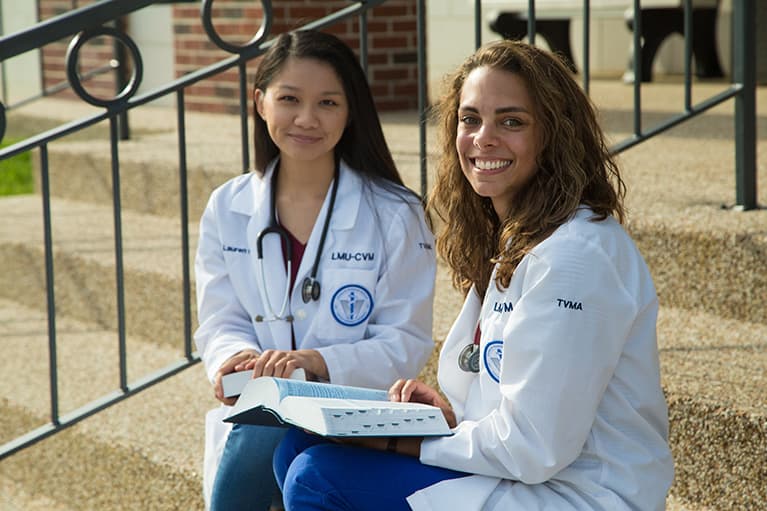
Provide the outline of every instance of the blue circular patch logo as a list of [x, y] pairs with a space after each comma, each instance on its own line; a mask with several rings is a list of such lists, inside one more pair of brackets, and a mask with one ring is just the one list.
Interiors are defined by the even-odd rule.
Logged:
[[485, 368], [489, 375], [494, 381], [499, 382], [500, 380], [501, 364], [503, 352], [503, 342], [500, 340], [495, 340], [488, 343], [485, 347], [483, 355], [483, 361]]
[[346, 326], [355, 326], [360, 324], [367, 320], [373, 309], [373, 299], [371, 293], [363, 287], [355, 284], [348, 284], [337, 290], [331, 299], [330, 307], [332, 315], [337, 322]]

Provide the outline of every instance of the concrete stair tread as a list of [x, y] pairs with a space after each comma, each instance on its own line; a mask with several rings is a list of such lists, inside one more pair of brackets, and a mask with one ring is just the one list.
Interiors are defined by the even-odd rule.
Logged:
[[[241, 165], [240, 153], [231, 151], [231, 142], [238, 144], [240, 139], [240, 121], [238, 116], [223, 114], [189, 112], [185, 119], [188, 156], [191, 169], [205, 163], [216, 163], [217, 168], [230, 168], [239, 169]], [[128, 120], [131, 131], [131, 139], [120, 142], [120, 159], [146, 161], [146, 155], [132, 150], [148, 138], [159, 141], [151, 155], [154, 162], [178, 162], [177, 116], [175, 107], [162, 106], [150, 104], [129, 111]], [[62, 123], [76, 121], [102, 113], [103, 109], [93, 107], [83, 102], [50, 97], [42, 101], [31, 102], [9, 112], [9, 129], [13, 128], [14, 122], [32, 124], [29, 119], [42, 119], [46, 121], [33, 124], [43, 127], [34, 131], [39, 132]], [[108, 155], [108, 121], [104, 120], [91, 129], [93, 134], [86, 141], [76, 136], [60, 138], [52, 144], [51, 148], [57, 151], [76, 151], [96, 147], [105, 148]]]
[[[127, 211], [122, 212], [123, 263], [126, 333], [173, 346], [182, 346], [184, 329], [183, 310], [183, 287], [181, 229], [178, 219]], [[112, 207], [54, 198], [51, 202], [52, 220], [54, 290], [58, 315], [68, 315], [113, 331], [117, 329], [117, 293], [116, 289], [113, 216]], [[0, 296], [43, 310], [46, 305], [46, 284], [41, 199], [31, 195], [0, 198], [0, 213], [5, 221], [0, 224], [0, 257], [4, 270], [0, 274]], [[191, 276], [197, 237], [197, 225], [192, 223], [189, 228], [190, 247], [189, 260]], [[196, 321], [192, 304], [192, 325]]]
[[[84, 202], [55, 198], [51, 200], [52, 234], [54, 248], [74, 252], [79, 256], [105, 266], [114, 266], [114, 224], [112, 207]], [[121, 215], [123, 242], [123, 265], [144, 272], [178, 276], [182, 264], [180, 222], [175, 219], [123, 210]], [[0, 244], [11, 243], [24, 244], [42, 249], [44, 236], [43, 227], [42, 200], [38, 195], [20, 195], [0, 198], [0, 214], [4, 220], [0, 225]], [[197, 222], [192, 222], [189, 228], [190, 244], [193, 256], [197, 240]]]
[[[0, 463], [0, 494], [19, 509], [82, 509], [85, 502], [92, 509], [201, 509], [201, 465], [204, 443], [204, 414], [218, 404], [199, 365], [159, 383], [13, 455]], [[4, 377], [0, 382], [0, 428], [4, 442], [50, 421], [47, 351], [47, 334], [44, 314], [4, 299], [0, 303], [0, 334], [5, 354], [0, 364]], [[66, 317], [57, 319], [60, 398], [61, 415], [118, 388], [115, 334]], [[181, 357], [183, 353], [129, 338], [128, 384]], [[16, 511], [9, 503], [7, 508], [0, 499], [0, 508]]]
[[0, 508], [4, 511], [78, 511], [81, 507], [71, 507], [63, 504], [45, 495], [41, 495], [37, 492], [32, 491], [24, 484], [13, 479], [12, 475], [7, 476], [0, 475]]
[[[25, 493], [39, 500], [42, 496], [74, 509], [202, 509], [201, 482], [201, 466], [204, 429], [204, 419], [190, 403], [202, 401], [203, 389], [189, 383], [202, 381], [198, 371], [185, 371], [177, 377], [166, 380], [127, 400], [121, 402], [17, 453], [0, 463], [0, 478], [9, 479], [24, 487]], [[12, 415], [14, 419], [24, 413], [7, 409], [3, 410], [3, 423]]]
[[767, 365], [767, 324], [724, 319], [713, 314], [669, 307], [661, 307], [658, 324], [659, 345], [662, 367], [662, 381], [670, 392], [722, 407], [729, 407], [760, 419], [764, 424], [767, 435], [767, 374], [764, 369]]
[[[23, 408], [31, 415], [40, 417], [42, 424], [50, 419], [50, 387], [47, 316], [44, 312], [30, 308], [0, 297], [0, 333], [4, 355], [0, 361], [0, 393], [6, 405]], [[57, 370], [59, 413], [65, 415], [119, 388], [118, 338], [115, 332], [61, 315], [56, 321], [57, 343]], [[176, 350], [164, 345], [128, 337], [126, 353], [127, 379], [130, 384], [169, 366], [183, 358], [183, 351], [180, 346]], [[20, 433], [3, 428], [0, 441], [6, 441]]]

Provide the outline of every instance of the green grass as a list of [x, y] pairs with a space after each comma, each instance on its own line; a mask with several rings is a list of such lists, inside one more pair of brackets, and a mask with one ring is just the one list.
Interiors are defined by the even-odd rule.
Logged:
[[[27, 194], [33, 193], [34, 189], [32, 170], [31, 156], [29, 152], [25, 152], [8, 159], [0, 161], [0, 196]], [[3, 142], [0, 147], [10, 146], [17, 141], [12, 139]]]

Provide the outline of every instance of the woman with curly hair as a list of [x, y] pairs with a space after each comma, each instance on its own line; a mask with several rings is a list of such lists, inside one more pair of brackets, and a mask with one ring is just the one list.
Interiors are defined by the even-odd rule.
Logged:
[[553, 54], [521, 42], [501, 41], [487, 45], [468, 58], [448, 82], [448, 90], [439, 107], [443, 153], [429, 209], [443, 222], [436, 246], [452, 271], [454, 284], [466, 293], [465, 303], [441, 349], [438, 378], [442, 394], [417, 380], [400, 380], [388, 391], [391, 400], [421, 402], [439, 406], [453, 429], [450, 436], [435, 438], [373, 438], [331, 443], [296, 430], [288, 433], [275, 454], [275, 472], [289, 509], [534, 510], [661, 510], [673, 477], [673, 463], [668, 443], [667, 406], [661, 389], [656, 338], [657, 297], [648, 268], [623, 226], [625, 185], [609, 152], [593, 106], [563, 63]]

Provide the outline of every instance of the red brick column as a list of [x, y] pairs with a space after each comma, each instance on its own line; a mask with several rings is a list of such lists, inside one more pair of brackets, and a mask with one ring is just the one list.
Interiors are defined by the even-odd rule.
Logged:
[[[67, 81], [66, 70], [66, 54], [67, 48], [74, 36], [48, 44], [42, 48], [43, 74], [44, 89], [48, 89]], [[98, 37], [92, 39], [79, 50], [79, 60], [81, 69], [85, 72], [95, 68], [107, 65], [114, 56], [114, 39], [110, 37]], [[114, 71], [109, 71], [80, 82], [92, 96], [108, 99], [113, 98], [116, 94], [117, 79]], [[71, 10], [72, 0], [39, 0], [39, 17], [41, 21], [57, 16]], [[78, 97], [69, 87], [56, 94], [57, 97]], [[79, 0], [77, 6], [81, 7], [94, 3], [96, 0]]]

